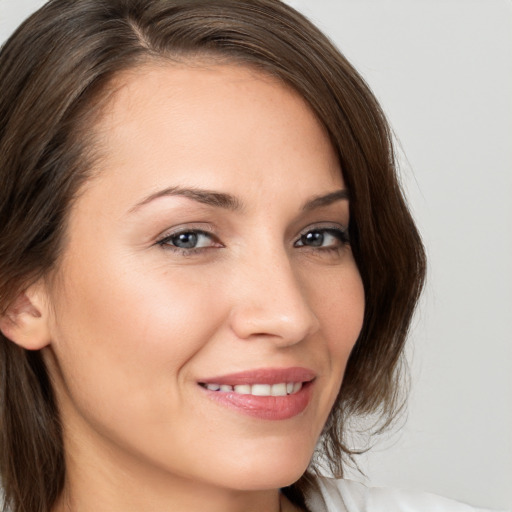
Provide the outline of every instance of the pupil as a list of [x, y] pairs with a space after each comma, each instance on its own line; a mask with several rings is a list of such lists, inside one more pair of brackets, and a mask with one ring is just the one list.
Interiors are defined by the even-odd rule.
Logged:
[[318, 231], [314, 231], [308, 233], [302, 237], [302, 242], [303, 240], [304, 245], [315, 246], [322, 246], [322, 245], [324, 241], [324, 234]]
[[196, 233], [182, 233], [178, 235], [173, 241], [174, 245], [181, 248], [194, 248], [197, 244], [197, 238], [198, 238]]

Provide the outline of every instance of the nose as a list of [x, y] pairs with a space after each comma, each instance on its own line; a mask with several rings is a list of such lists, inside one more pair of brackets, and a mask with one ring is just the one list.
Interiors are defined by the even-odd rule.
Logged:
[[282, 347], [295, 344], [317, 331], [320, 327], [319, 321], [308, 301], [307, 291], [291, 264], [287, 254], [278, 255], [274, 252], [266, 257], [255, 257], [242, 266], [237, 283], [237, 290], [234, 297], [230, 318], [231, 327], [238, 338], [246, 340], [264, 338], [269, 339]]

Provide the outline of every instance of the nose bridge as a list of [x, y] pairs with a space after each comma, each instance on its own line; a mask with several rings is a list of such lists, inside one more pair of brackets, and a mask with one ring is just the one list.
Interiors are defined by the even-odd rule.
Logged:
[[271, 337], [281, 344], [295, 344], [319, 328], [318, 321], [311, 307], [305, 290], [297, 273], [294, 269], [290, 257], [283, 246], [277, 248], [275, 244], [269, 245], [245, 258], [241, 267], [238, 291], [232, 311], [231, 321], [233, 329], [240, 338], [247, 339], [253, 337], [264, 336]]

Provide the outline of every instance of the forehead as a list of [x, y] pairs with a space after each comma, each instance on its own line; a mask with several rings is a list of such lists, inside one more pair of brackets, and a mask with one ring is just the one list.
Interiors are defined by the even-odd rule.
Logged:
[[144, 65], [124, 73], [117, 78], [104, 113], [95, 128], [103, 150], [99, 170], [113, 175], [122, 173], [118, 178], [136, 178], [141, 188], [165, 186], [170, 176], [178, 180], [175, 184], [229, 188], [247, 180], [262, 184], [267, 180], [290, 179], [293, 173], [277, 172], [295, 165], [295, 171], [324, 188], [339, 184], [341, 177], [338, 161], [326, 131], [306, 101], [297, 92], [276, 78], [242, 65], [193, 62], [184, 64], [157, 63]]

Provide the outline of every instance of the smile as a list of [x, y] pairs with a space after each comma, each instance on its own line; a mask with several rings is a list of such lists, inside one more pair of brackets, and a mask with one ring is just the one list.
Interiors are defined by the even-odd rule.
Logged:
[[207, 384], [201, 384], [202, 386], [211, 391], [215, 391], [223, 393], [227, 393], [232, 392], [243, 395], [264, 396], [283, 396], [292, 395], [299, 392], [301, 390], [303, 383], [301, 382], [281, 382], [283, 383], [269, 384], [247, 384], [231, 385], [211, 383]]
[[288, 368], [263, 368], [203, 379], [198, 380], [199, 387], [205, 392], [205, 396], [221, 406], [232, 410], [240, 414], [264, 420], [288, 420], [303, 413], [312, 399], [317, 375], [315, 371], [300, 367], [290, 367]]

